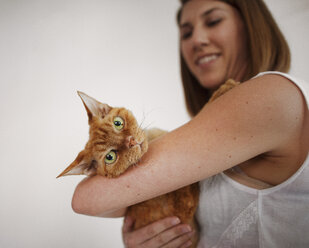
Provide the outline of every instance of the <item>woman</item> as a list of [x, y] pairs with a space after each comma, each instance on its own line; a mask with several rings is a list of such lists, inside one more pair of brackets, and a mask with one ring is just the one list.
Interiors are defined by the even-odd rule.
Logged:
[[[309, 230], [308, 208], [309, 204], [309, 161], [308, 157], [309, 135], [308, 90], [303, 89], [307, 86], [286, 74], [270, 72], [254, 77], [259, 72], [274, 70], [284, 72], [288, 72], [290, 59], [288, 47], [281, 33], [262, 0], [227, 0], [223, 1], [207, 0], [184, 0], [178, 16], [180, 35], [182, 76], [188, 110], [193, 117], [191, 121], [152, 143], [139, 166], [113, 181], [97, 176], [85, 180], [77, 186], [72, 202], [73, 209], [79, 213], [100, 216], [123, 216], [126, 207], [133, 204], [199, 181], [201, 190], [199, 207], [197, 215], [201, 230], [199, 247], [308, 247], [309, 238], [302, 234]], [[188, 247], [193, 230], [179, 222], [176, 217], [170, 217], [133, 232], [130, 228], [133, 220], [126, 218], [123, 230], [124, 240], [127, 247]], [[230, 78], [244, 82], [212, 103], [204, 106], [212, 92]]]

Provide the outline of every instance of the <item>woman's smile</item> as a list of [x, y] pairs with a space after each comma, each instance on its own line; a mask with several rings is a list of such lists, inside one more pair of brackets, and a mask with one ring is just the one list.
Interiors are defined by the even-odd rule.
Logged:
[[220, 56], [220, 54], [216, 54], [212, 53], [213, 54], [207, 54], [199, 56], [198, 57], [195, 61], [196, 66], [200, 67], [201, 68], [206, 68], [210, 65], [216, 62]]

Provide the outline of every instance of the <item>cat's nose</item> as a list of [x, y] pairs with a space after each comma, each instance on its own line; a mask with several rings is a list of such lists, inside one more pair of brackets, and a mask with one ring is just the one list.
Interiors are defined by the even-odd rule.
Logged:
[[130, 136], [128, 137], [127, 138], [126, 143], [126, 147], [129, 148], [130, 148], [138, 144], [135, 139], [134, 137]]

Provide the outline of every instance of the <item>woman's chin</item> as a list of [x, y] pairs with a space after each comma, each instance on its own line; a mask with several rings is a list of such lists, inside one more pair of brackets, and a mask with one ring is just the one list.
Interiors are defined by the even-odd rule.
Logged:
[[219, 88], [219, 86], [223, 83], [224, 79], [211, 77], [204, 77], [201, 81], [200, 79], [200, 84], [203, 88], [211, 90], [215, 90]]

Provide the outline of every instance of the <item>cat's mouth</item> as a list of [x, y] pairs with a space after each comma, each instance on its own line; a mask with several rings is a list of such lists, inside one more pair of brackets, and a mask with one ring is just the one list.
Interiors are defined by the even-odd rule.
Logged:
[[137, 143], [131, 148], [135, 147], [139, 147], [142, 151], [143, 145], [144, 147], [144, 142], [139, 142], [141, 143]]
[[137, 146], [142, 147], [144, 143], [144, 140], [140, 141], [136, 140], [133, 136], [129, 136], [126, 140], [126, 143], [125, 144], [128, 149], [129, 147], [129, 149]]

